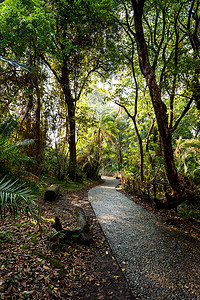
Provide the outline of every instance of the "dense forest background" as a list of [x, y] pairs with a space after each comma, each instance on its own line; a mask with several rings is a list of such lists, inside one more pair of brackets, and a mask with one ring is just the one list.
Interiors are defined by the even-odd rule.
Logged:
[[[28, 193], [26, 189], [12, 179], [26, 181], [26, 186], [36, 189], [44, 178], [54, 178], [65, 183], [80, 182], [86, 179], [98, 179], [101, 174], [122, 176], [127, 188], [139, 194], [153, 199], [158, 207], [173, 208], [186, 200], [190, 207], [199, 201], [198, 190], [200, 183], [200, 63], [199, 50], [200, 46], [199, 31], [200, 23], [199, 0], [183, 1], [133, 1], [106, 0], [102, 1], [28, 0], [5, 0], [0, 3], [0, 172], [1, 179], [0, 189], [13, 192], [14, 187], [17, 192]], [[28, 206], [21, 205], [26, 212]], [[0, 212], [4, 211], [3, 204]]]

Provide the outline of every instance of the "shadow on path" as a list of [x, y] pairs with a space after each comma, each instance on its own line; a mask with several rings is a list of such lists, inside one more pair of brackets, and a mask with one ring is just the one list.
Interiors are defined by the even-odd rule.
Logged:
[[124, 271], [126, 277], [133, 292], [137, 299], [188, 299], [200, 299], [200, 242], [183, 233], [176, 231], [172, 231], [163, 225], [160, 225], [157, 218], [140, 206], [136, 204], [122, 194], [116, 191], [115, 188], [120, 182], [110, 177], [102, 177], [106, 181], [101, 185], [91, 189], [88, 194], [91, 204], [119, 264]]

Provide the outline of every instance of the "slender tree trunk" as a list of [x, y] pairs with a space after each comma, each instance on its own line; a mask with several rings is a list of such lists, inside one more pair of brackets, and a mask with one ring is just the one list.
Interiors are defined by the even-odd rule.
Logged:
[[126, 106], [120, 103], [116, 102], [116, 104], [117, 104], [123, 108], [127, 114], [131, 119], [133, 122], [135, 130], [137, 137], [139, 147], [140, 159], [140, 169], [139, 167], [140, 179], [142, 181], [144, 181], [144, 157], [143, 144], [142, 139], [140, 135], [136, 121], [137, 109], [137, 98], [136, 96], [135, 103], [135, 114], [133, 115], [132, 116], [126, 107]]
[[69, 162], [69, 175], [72, 180], [75, 181], [76, 179], [77, 162], [76, 159], [76, 132], [75, 113], [76, 103], [73, 97], [70, 89], [69, 78], [69, 73], [66, 65], [64, 65], [62, 69], [62, 76], [61, 83], [63, 90], [68, 111], [69, 132], [69, 136], [68, 140], [69, 146], [69, 151], [70, 155]]
[[118, 171], [121, 171], [122, 169], [123, 158], [122, 157], [122, 135], [120, 131], [119, 135], [118, 148], [119, 159], [118, 160]]
[[76, 158], [76, 138], [75, 131], [76, 127], [75, 122], [75, 106], [73, 102], [68, 104], [68, 108], [69, 124], [69, 151], [70, 155], [69, 166], [69, 174], [70, 178], [74, 181], [76, 178], [76, 169], [77, 165]]
[[42, 146], [41, 129], [41, 96], [40, 89], [38, 85], [38, 80], [36, 77], [35, 82], [35, 84], [37, 101], [36, 118], [36, 154], [37, 168], [36, 173], [39, 174], [41, 173], [42, 154]]
[[153, 117], [152, 125], [151, 125], [148, 133], [146, 139], [145, 151], [149, 152], [149, 149], [150, 137], [153, 131], [154, 126], [155, 122], [155, 120]]
[[190, 39], [191, 43], [194, 53], [194, 60], [195, 62], [197, 57], [197, 62], [195, 65], [195, 74], [193, 80], [193, 96], [197, 110], [200, 112], [200, 67], [199, 63], [200, 55], [200, 39], [199, 35], [200, 31], [200, 16], [199, 9], [200, 3], [198, 0], [198, 4], [196, 8], [195, 12], [193, 12], [193, 6], [195, 2], [194, 0], [193, 0], [189, 11], [188, 28], [188, 32], [190, 32], [190, 19], [192, 14], [195, 22], [195, 26], [194, 31], [192, 35], [190, 35]]
[[136, 121], [135, 122], [135, 118], [132, 118], [134, 125], [138, 141], [139, 146], [140, 158], [140, 180], [143, 181], [144, 181], [144, 159], [143, 144], [141, 137], [139, 133], [139, 132]]

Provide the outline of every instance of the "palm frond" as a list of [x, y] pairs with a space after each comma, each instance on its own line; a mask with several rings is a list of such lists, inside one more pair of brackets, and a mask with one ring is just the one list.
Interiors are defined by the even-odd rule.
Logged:
[[16, 119], [10, 118], [11, 119], [1, 120], [0, 125], [0, 135], [5, 138], [5, 137], [9, 138], [16, 130], [18, 126], [18, 123]]
[[17, 181], [7, 180], [5, 180], [5, 176], [0, 182], [0, 218], [1, 222], [3, 222], [8, 214], [12, 217], [16, 217], [19, 211], [20, 212], [24, 214], [29, 218], [30, 217], [36, 218], [37, 215], [36, 212], [37, 205], [35, 201], [34, 202], [34, 197], [29, 189], [22, 184], [18, 184]]
[[31, 68], [24, 65], [24, 64], [17, 62], [10, 58], [6, 57], [0, 56], [0, 60], [4, 61], [12, 65], [12, 66], [19, 67], [28, 72], [31, 72]]
[[7, 137], [2, 137], [0, 133], [0, 159], [11, 159], [12, 161], [23, 162], [21, 161], [28, 162], [30, 161], [30, 158], [27, 157], [20, 153], [19, 150], [24, 147], [30, 145], [34, 143], [34, 140], [32, 139], [26, 139], [22, 141], [14, 142], [10, 141]]
[[10, 152], [15, 151], [23, 147], [31, 144], [35, 142], [34, 141], [33, 139], [26, 139], [18, 142], [14, 142], [6, 143], [6, 141], [5, 139], [5, 145], [2, 140], [2, 143], [0, 143], [0, 146], [4, 147], [4, 153], [12, 153]]

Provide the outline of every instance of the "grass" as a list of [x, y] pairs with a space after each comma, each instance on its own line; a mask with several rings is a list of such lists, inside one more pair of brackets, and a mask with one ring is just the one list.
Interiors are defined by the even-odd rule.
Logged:
[[67, 181], [67, 182], [63, 180], [64, 181], [59, 180], [52, 176], [41, 176], [38, 184], [38, 188], [35, 189], [34, 192], [35, 193], [37, 197], [43, 197], [44, 194], [47, 189], [50, 185], [59, 185], [59, 189], [61, 193], [64, 192], [68, 192], [79, 191], [90, 186], [97, 181], [87, 180], [86, 179], [81, 182], [74, 182], [70, 180]]

